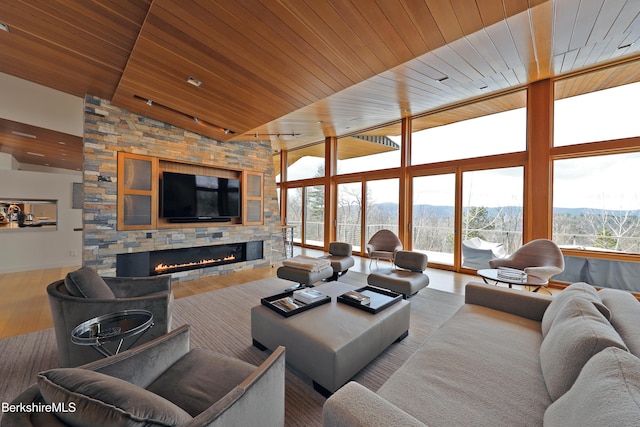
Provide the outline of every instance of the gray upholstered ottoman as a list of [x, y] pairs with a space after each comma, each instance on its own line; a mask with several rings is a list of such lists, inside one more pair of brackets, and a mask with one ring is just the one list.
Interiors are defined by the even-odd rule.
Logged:
[[315, 283], [330, 278], [333, 274], [333, 269], [330, 265], [322, 268], [318, 271], [311, 271], [283, 265], [277, 269], [277, 276], [283, 279], [292, 281], [304, 286], [311, 286]]
[[286, 346], [287, 356], [287, 364], [309, 376], [313, 381], [314, 388], [326, 396], [336, 391], [391, 344], [407, 336], [410, 320], [410, 302], [403, 299], [375, 315], [336, 301], [336, 297], [350, 290], [354, 290], [359, 288], [340, 282], [330, 282], [313, 288], [333, 297], [331, 302], [287, 318], [264, 306], [253, 307], [251, 311], [251, 332], [254, 344], [259, 348], [273, 350], [280, 345]]

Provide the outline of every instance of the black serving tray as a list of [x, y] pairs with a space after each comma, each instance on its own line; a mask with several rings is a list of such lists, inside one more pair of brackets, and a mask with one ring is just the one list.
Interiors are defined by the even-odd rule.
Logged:
[[355, 290], [355, 291], [366, 295], [370, 297], [370, 303], [365, 305], [351, 299], [342, 295], [337, 297], [337, 301], [357, 308], [370, 313], [375, 314], [382, 311], [403, 299], [403, 295], [389, 290], [373, 286], [366, 286]]
[[261, 300], [262, 305], [267, 307], [279, 314], [285, 317], [290, 317], [313, 308], [331, 302], [331, 296], [326, 296], [321, 300], [308, 304], [296, 300], [295, 304], [299, 306], [297, 308], [288, 310], [282, 306], [276, 303], [278, 300], [289, 297], [293, 300], [293, 291], [286, 292], [263, 298]]

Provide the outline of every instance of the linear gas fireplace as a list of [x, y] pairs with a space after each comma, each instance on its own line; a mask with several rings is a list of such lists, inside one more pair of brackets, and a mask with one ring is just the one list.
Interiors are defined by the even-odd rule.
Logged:
[[186, 248], [172, 249], [144, 252], [121, 254], [117, 254], [116, 267], [116, 276], [138, 277], [168, 274], [189, 270], [212, 267], [228, 264], [262, 259], [263, 245], [262, 241], [245, 242]]

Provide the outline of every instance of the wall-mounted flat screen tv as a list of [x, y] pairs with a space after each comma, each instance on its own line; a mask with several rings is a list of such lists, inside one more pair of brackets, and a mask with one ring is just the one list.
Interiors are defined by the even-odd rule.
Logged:
[[164, 171], [162, 175], [161, 186], [161, 204], [160, 208], [161, 216], [175, 222], [208, 221], [226, 221], [240, 216], [240, 181], [237, 179], [170, 172]]

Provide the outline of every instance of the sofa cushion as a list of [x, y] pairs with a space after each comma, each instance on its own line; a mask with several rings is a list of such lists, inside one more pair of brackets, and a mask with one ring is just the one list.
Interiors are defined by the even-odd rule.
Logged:
[[602, 302], [598, 293], [594, 287], [584, 282], [579, 282], [571, 285], [558, 294], [554, 295], [552, 301], [549, 305], [543, 316], [541, 325], [543, 337], [546, 336], [558, 313], [567, 301], [577, 297], [585, 299], [589, 301], [604, 315], [606, 319], [610, 319], [610, 313], [607, 307]]
[[103, 279], [98, 274], [94, 269], [84, 266], [77, 270], [68, 273], [64, 280], [65, 286], [70, 294], [77, 297], [97, 299], [114, 299], [115, 297], [112, 291]]
[[74, 426], [173, 426], [189, 421], [193, 418], [183, 410], [169, 401], [146, 390], [120, 379], [92, 371], [78, 368], [60, 368], [42, 372], [37, 377], [39, 389], [46, 403], [62, 403], [66, 408], [75, 410], [55, 414], [67, 424]]
[[622, 339], [605, 318], [590, 301], [582, 298], [572, 298], [561, 307], [547, 335], [544, 339], [540, 348], [540, 360], [545, 383], [550, 396], [554, 401], [564, 394], [574, 383], [582, 368], [591, 357], [606, 348], [612, 346], [627, 349]]
[[256, 370], [256, 366], [234, 358], [202, 349], [193, 349], [177, 361], [146, 389], [174, 403], [194, 417], [222, 398]]
[[545, 413], [544, 420], [544, 426], [636, 426], [640, 417], [640, 359], [620, 349], [611, 347], [602, 351], [590, 359], [584, 367], [571, 389], [550, 406]]
[[539, 351], [542, 340], [539, 322], [504, 312], [472, 304], [464, 304], [457, 313], [429, 336], [421, 347], [378, 389], [377, 394], [429, 426], [491, 426], [542, 425], [544, 412], [552, 402], [547, 392], [540, 368]]
[[602, 289], [599, 293], [603, 303], [610, 309], [611, 313], [610, 322], [623, 339], [630, 352], [640, 358], [640, 328], [637, 326], [640, 325], [640, 302], [629, 292], [616, 289]]

